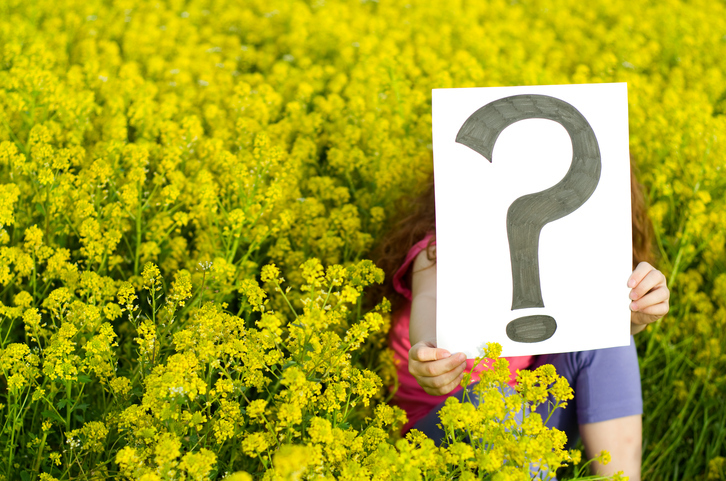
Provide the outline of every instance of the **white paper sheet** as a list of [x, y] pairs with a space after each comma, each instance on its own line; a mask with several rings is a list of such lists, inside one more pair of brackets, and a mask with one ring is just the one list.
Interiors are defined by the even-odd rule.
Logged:
[[[628, 345], [630, 318], [627, 280], [632, 270], [631, 220], [628, 133], [627, 87], [625, 83], [542, 86], [445, 89], [433, 89], [433, 139], [437, 234], [437, 344], [451, 352], [465, 352], [469, 358], [481, 355], [487, 342], [499, 342], [503, 347], [503, 357], [586, 350]], [[497, 100], [520, 95], [548, 96], [571, 105], [583, 116], [595, 137], [600, 157], [600, 174], [594, 191], [581, 206], [569, 214], [545, 224], [540, 231], [538, 256], [541, 296], [544, 306], [513, 309], [513, 282], [507, 226], [507, 213], [511, 204], [520, 197], [548, 189], [562, 180], [573, 162], [573, 141], [563, 125], [555, 121], [538, 118], [519, 120], [503, 129], [494, 142], [491, 162], [478, 152], [455, 140], [463, 125], [479, 109]], [[534, 342], [522, 342], [523, 336], [513, 341], [507, 334], [507, 325], [515, 319], [542, 314], [553, 317], [557, 327], [552, 337]], [[582, 150], [582, 137], [578, 134], [578, 149]], [[557, 115], [572, 116], [563, 110]]]

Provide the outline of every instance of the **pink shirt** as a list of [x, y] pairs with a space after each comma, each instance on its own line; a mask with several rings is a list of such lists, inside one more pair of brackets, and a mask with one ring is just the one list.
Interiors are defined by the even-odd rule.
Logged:
[[[395, 274], [392, 281], [395, 290], [404, 296], [408, 301], [403, 307], [393, 314], [393, 326], [389, 333], [389, 342], [397, 362], [397, 370], [399, 385], [392, 402], [407, 412], [408, 422], [401, 428], [404, 433], [413, 427], [416, 422], [427, 414], [447, 397], [427, 394], [408, 370], [408, 352], [411, 347], [409, 336], [410, 315], [412, 295], [410, 287], [406, 284], [406, 275], [417, 255], [425, 250], [434, 233], [429, 233], [425, 238], [413, 246], [409, 251], [403, 264]], [[534, 356], [506, 357], [510, 364], [510, 386], [514, 386], [517, 370], [527, 369], [532, 363]], [[472, 382], [479, 381], [479, 372], [489, 367], [483, 361], [472, 373]], [[474, 360], [468, 359], [466, 371], [471, 372]], [[458, 387], [448, 395], [461, 391], [462, 387]]]

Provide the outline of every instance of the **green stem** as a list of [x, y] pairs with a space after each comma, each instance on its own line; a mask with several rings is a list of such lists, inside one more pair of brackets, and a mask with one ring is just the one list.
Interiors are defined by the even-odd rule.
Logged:
[[[18, 275], [17, 271], [10, 280], [6, 287], [0, 292], [0, 297], [1, 297], [14, 285], [14, 281], [16, 280]], [[13, 246], [13, 243], [9, 244]]]
[[673, 266], [673, 268], [668, 281], [668, 289], [671, 290], [674, 282], [677, 276], [680, 265], [683, 250], [683, 246], [681, 246], [678, 251]]
[[148, 206], [149, 203], [152, 198], [158, 187], [158, 185], [155, 185], [154, 187], [141, 208], [141, 210], [145, 210]]
[[36, 460], [34, 467], [34, 472], [38, 472], [40, 465], [42, 457], [48, 432], [49, 431], [45, 431], [44, 430], [43, 435]]
[[229, 252], [227, 256], [227, 261], [231, 263], [232, 263], [237, 251], [241, 237], [241, 233], [242, 227], [239, 227], [233, 234], [237, 234], [233, 243], [232, 248]]
[[42, 292], [39, 297], [35, 298], [34, 299], [34, 307], [38, 307], [41, 303], [42, 302], [40, 301], [45, 299], [45, 295], [50, 287], [52, 286], [53, 282], [52, 278], [45, 284]]
[[278, 288], [287, 304], [297, 319], [299, 316], [290, 302], [289, 299], [285, 293], [276, 279], [274, 281], [276, 287]]
[[7, 342], [9, 336], [12, 331], [13, 323], [14, 325], [15, 318], [10, 318], [10, 326], [7, 331], [4, 339], [2, 345], [3, 349], [6, 346]]
[[156, 311], [157, 313], [156, 306], [156, 299], [155, 290], [156, 290], [154, 285], [153, 284], [151, 288], [152, 306], [152, 323], [155, 327], [156, 325]]
[[77, 230], [75, 228], [67, 215], [65, 211], [61, 210], [63, 217], [66, 221], [69, 226], [78, 239], [82, 238], [81, 237]]
[[327, 290], [326, 297], [324, 300], [323, 305], [323, 309], [325, 309], [325, 307], [327, 304], [332, 290], [333, 284], [332, 280]]
[[[142, 214], [141, 199], [139, 199], [139, 207], [136, 218], [136, 244], [134, 258], [134, 276], [138, 275], [139, 271], [139, 258], [141, 239], [141, 216]], [[141, 189], [139, 186], [139, 198], [141, 198]]]
[[22, 404], [14, 415], [13, 419], [11, 436], [10, 451], [8, 466], [8, 468], [12, 467], [12, 460], [14, 453], [14, 442], [18, 424], [21, 430], [23, 426], [23, 422], [17, 423], [22, 418], [24, 414], [26, 409], [26, 405], [30, 396], [30, 391], [29, 389]]
[[9, 411], [8, 419], [13, 418], [13, 422], [10, 434], [10, 443], [8, 444], [9, 450], [7, 467], [6, 472], [6, 476], [10, 476], [12, 464], [14, 452], [14, 441], [16, 429], [15, 428], [15, 414], [14, 412], [17, 407], [15, 404], [12, 414]]
[[71, 423], [71, 411], [72, 409], [70, 405], [70, 400], [72, 399], [71, 395], [72, 391], [72, 384], [68, 379], [65, 384], [66, 390], [66, 397], [68, 402], [66, 405], [66, 428], [70, 431]]
[[202, 285], [200, 289], [200, 294], [198, 304], [198, 308], [202, 308], [201, 307], [203, 296], [203, 292], [205, 284], [206, 276], [206, 271], [207, 270], [203, 271], [203, 280]]
[[37, 295], [36, 291], [37, 279], [37, 259], [34, 250], [33, 255], [33, 277], [32, 281], [33, 293], [33, 298], [35, 301]]
[[101, 276], [104, 271], [106, 262], [107, 262], [108, 256], [108, 252], [105, 252], [103, 256], [102, 260], [98, 268], [98, 272]]
[[82, 393], [84, 389], [85, 385], [85, 383], [81, 384], [81, 388], [77, 395], [77, 398], [73, 405], [68, 412], [67, 415], [70, 416], [70, 414], [75, 408], [82, 398]]
[[15, 134], [12, 130], [6, 119], [4, 115], [0, 118], [8, 131], [10, 135], [15, 143], [26, 157], [26, 158], [30, 155], [26, 146]]

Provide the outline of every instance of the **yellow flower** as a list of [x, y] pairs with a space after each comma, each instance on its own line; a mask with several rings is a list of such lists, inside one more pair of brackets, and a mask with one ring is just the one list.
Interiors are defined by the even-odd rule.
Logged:
[[95, 453], [103, 452], [105, 439], [108, 434], [108, 428], [102, 422], [96, 421], [91, 421], [84, 424], [82, 428], [71, 431], [66, 435], [70, 438], [81, 438], [83, 449], [87, 449]]
[[274, 454], [273, 463], [276, 474], [283, 479], [296, 480], [300, 479], [310, 463], [314, 461], [315, 458], [313, 449], [309, 446], [291, 445], [284, 445]]
[[716, 456], [709, 461], [708, 466], [708, 479], [723, 479], [724, 469], [726, 466], [726, 459], [722, 456]]
[[61, 454], [57, 452], [50, 452], [49, 457], [50, 461], [57, 466], [61, 466]]
[[121, 316], [122, 312], [120, 307], [118, 304], [111, 302], [105, 304], [103, 311], [106, 318], [112, 321], [116, 319]]
[[317, 443], [328, 444], [332, 443], [334, 439], [332, 425], [328, 420], [316, 416], [311, 419], [307, 432], [312, 442]]
[[123, 376], [119, 376], [111, 380], [109, 384], [115, 395], [124, 397], [131, 389], [131, 383], [129, 379]]
[[202, 447], [198, 452], [194, 453], [190, 452], [184, 455], [179, 466], [180, 469], [186, 470], [189, 479], [196, 481], [200, 481], [208, 479], [208, 476], [214, 467], [216, 462], [216, 455], [211, 451]]
[[224, 478], [225, 481], [253, 481], [253, 479], [251, 475], [246, 472], [243, 471], [239, 471], [232, 474]]
[[215, 421], [213, 428], [215, 439], [218, 444], [221, 444], [228, 439], [232, 438], [236, 435], [238, 428], [242, 425], [242, 421], [241, 409], [239, 403], [225, 399], [221, 399], [219, 403], [220, 407], [215, 414]]
[[177, 466], [178, 462], [177, 459], [181, 454], [181, 443], [177, 436], [171, 433], [162, 433], [158, 439], [154, 448], [154, 461], [163, 471]]
[[185, 269], [175, 273], [173, 282], [171, 292], [167, 297], [167, 309], [171, 315], [177, 308], [185, 305], [185, 301], [192, 297], [192, 288], [191, 273]]
[[578, 449], [573, 449], [569, 451], [569, 455], [571, 459], [572, 464], [576, 466], [580, 463], [582, 455], [582, 452]]
[[137, 298], [134, 287], [130, 282], [125, 281], [120, 284], [117, 295], [120, 304], [124, 306], [124, 310], [131, 311], [137, 308], [137, 306], [132, 305]]
[[282, 322], [277, 313], [267, 312], [262, 314], [262, 315], [260, 320], [256, 321], [256, 325], [263, 330], [272, 333], [278, 340], [282, 332], [281, 326]]
[[34, 266], [34, 262], [31, 256], [24, 252], [20, 252], [15, 261], [15, 270], [20, 277], [29, 277], [33, 271]]
[[134, 473], [139, 467], [143, 461], [143, 459], [138, 450], [129, 446], [125, 446], [118, 451], [115, 457], [115, 461], [119, 466], [124, 474], [128, 476], [133, 475]]
[[43, 234], [41, 230], [36, 226], [38, 225], [34, 225], [29, 228], [25, 230], [25, 241], [24, 245], [26, 250], [31, 251], [36, 251], [43, 243]]
[[141, 275], [143, 279], [143, 287], [148, 290], [157, 289], [161, 287], [161, 281], [160, 272], [158, 268], [154, 263], [149, 262], [145, 264]]
[[[14, 210], [14, 205], [18, 200], [20, 196], [20, 191], [16, 184], [12, 183], [4, 183], [0, 185], [0, 226], [12, 225], [15, 223]], [[1, 145], [8, 144], [10, 142], [5, 141]], [[2, 162], [2, 156], [0, 153], [0, 162]]]
[[374, 373], [368, 370], [359, 371], [357, 369], [352, 376], [353, 392], [361, 397], [364, 406], [368, 406], [370, 400], [378, 391], [382, 386], [380, 378]]
[[240, 285], [239, 290], [240, 293], [247, 298], [247, 302], [253, 307], [253, 310], [258, 311], [263, 310], [263, 305], [267, 296], [267, 295], [254, 280], [248, 279], [244, 279]]
[[267, 400], [263, 399], [257, 399], [250, 402], [246, 409], [246, 413], [251, 420], [259, 420], [264, 416], [267, 403]]
[[278, 422], [277, 429], [280, 430], [287, 427], [291, 427], [302, 422], [302, 413], [301, 406], [296, 404], [286, 403], [279, 406], [277, 414]]
[[574, 398], [574, 393], [572, 389], [569, 385], [569, 383], [565, 377], [558, 377], [553, 386], [551, 387], [550, 392], [556, 401], [562, 402], [562, 408], [566, 407], [566, 403], [562, 401], [566, 401]]
[[280, 271], [274, 264], [270, 264], [263, 267], [261, 271], [261, 280], [264, 282], [274, 282], [278, 281], [280, 276]]
[[242, 440], [241, 445], [243, 451], [247, 456], [255, 457], [265, 452], [271, 444], [267, 435], [263, 433], [256, 432], [247, 434]]

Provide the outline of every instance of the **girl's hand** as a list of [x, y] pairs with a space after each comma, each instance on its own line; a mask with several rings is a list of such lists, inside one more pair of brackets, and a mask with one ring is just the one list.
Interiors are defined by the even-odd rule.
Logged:
[[656, 321], [669, 312], [669, 298], [670, 294], [665, 277], [661, 272], [646, 262], [641, 262], [635, 269], [628, 280], [628, 287], [632, 288], [630, 293], [631, 327], [631, 335], [641, 331], [648, 325]]
[[466, 365], [466, 356], [463, 352], [452, 356], [447, 350], [436, 348], [431, 342], [421, 341], [411, 347], [409, 351], [409, 360], [408, 364], [409, 370], [426, 393], [437, 396], [446, 395], [458, 386], [463, 378]]

